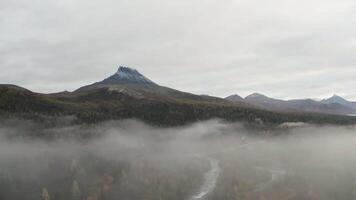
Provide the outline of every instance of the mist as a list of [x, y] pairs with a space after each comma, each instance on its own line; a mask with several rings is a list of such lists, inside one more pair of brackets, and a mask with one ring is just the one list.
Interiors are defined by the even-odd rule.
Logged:
[[134, 120], [125, 121], [112, 121], [93, 126], [63, 126], [55, 128], [40, 128], [30, 122], [16, 122], [17, 126], [12, 126], [14, 122], [2, 123], [0, 130], [0, 198], [5, 200], [20, 199], [66, 200], [71, 199], [84, 200], [136, 199], [169, 200], [214, 199], [218, 200], [227, 199], [271, 199], [275, 200], [284, 199], [356, 199], [356, 157], [354, 153], [356, 142], [355, 127], [345, 127], [317, 126], [302, 124], [295, 126], [282, 126], [273, 130], [251, 129], [239, 123], [229, 123], [219, 120], [212, 120], [174, 128], [153, 127]]

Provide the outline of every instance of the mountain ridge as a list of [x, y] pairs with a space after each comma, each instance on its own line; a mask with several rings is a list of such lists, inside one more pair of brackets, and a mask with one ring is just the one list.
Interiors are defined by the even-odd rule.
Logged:
[[181, 125], [198, 121], [218, 118], [229, 121], [237, 121], [266, 126], [276, 126], [282, 123], [289, 122], [321, 123], [340, 124], [356, 124], [356, 118], [348, 116], [331, 115], [327, 114], [297, 110], [293, 110], [286, 112], [278, 110], [267, 109], [262, 106], [257, 106], [248, 102], [235, 102], [222, 98], [205, 95], [198, 95], [173, 89], [157, 84], [135, 70], [127, 67], [119, 67], [116, 73], [100, 81], [80, 88], [72, 92], [64, 92], [48, 94], [36, 93], [20, 87], [12, 85], [0, 85], [0, 117], [3, 118], [16, 116], [39, 121], [43, 124], [53, 124], [59, 116], [75, 116], [75, 123], [96, 123], [107, 120], [128, 119], [135, 118], [151, 124], [169, 126]]
[[304, 99], [297, 99], [285, 100], [273, 98], [267, 96], [259, 93], [253, 93], [244, 98], [236, 100], [229, 98], [230, 96], [226, 97], [225, 99], [233, 101], [245, 102], [268, 109], [286, 112], [296, 111], [313, 112], [325, 113], [330, 114], [338, 114], [345, 115], [352, 114], [356, 113], [356, 103], [347, 100], [337, 95], [333, 95], [332, 97], [319, 101], [308, 98]]

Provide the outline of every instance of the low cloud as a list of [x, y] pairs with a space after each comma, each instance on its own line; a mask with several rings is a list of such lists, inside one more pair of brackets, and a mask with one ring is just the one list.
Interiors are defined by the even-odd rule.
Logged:
[[47, 129], [40, 129], [33, 124], [26, 122], [21, 123], [15, 128], [9, 123], [1, 125], [0, 158], [0, 199], [38, 199], [48, 195], [53, 199], [123, 199], [204, 199], [221, 199], [227, 196], [231, 199], [243, 196], [247, 199], [284, 199], [288, 197], [298, 199], [353, 199], [356, 176], [354, 170], [356, 162], [353, 155], [356, 139], [353, 127], [315, 127], [311, 125], [296, 126], [292, 129], [282, 128], [274, 130], [251, 130], [238, 123], [231, 124], [216, 120], [202, 122], [183, 127], [169, 128], [152, 127], [139, 121], [114, 121], [90, 127], [67, 127]]

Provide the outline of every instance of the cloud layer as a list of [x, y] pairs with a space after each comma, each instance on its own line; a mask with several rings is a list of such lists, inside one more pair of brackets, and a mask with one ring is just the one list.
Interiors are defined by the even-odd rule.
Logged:
[[17, 84], [39, 92], [54, 92], [64, 90], [72, 90], [89, 83], [100, 80], [113, 73], [120, 64], [134, 67], [153, 80], [163, 85], [194, 93], [224, 96], [234, 93], [245, 95], [256, 91], [280, 98], [323, 97], [336, 93], [351, 99], [356, 99], [356, 94], [353, 90], [356, 85], [354, 77], [356, 73], [354, 52], [356, 51], [355, 25], [356, 2], [349, 0], [319, 0], [311, 1], [274, 0], [270, 1], [244, 0], [204, 0], [176, 1], [154, 0], [150, 1], [136, 0], [106, 0], [102, 1], [68, 0], [59, 1], [49, 0], [36, 0], [31, 2], [24, 0], [2, 0], [0, 4], [0, 78], [1, 82]]
[[38, 128], [36, 124], [15, 120], [0, 122], [0, 199], [19, 199], [38, 200], [40, 196], [48, 193], [54, 199], [145, 199], [149, 200], [166, 199], [175, 200], [208, 199], [235, 199], [240, 196], [248, 200], [271, 199], [277, 200], [286, 199], [321, 199], [325, 200], [346, 199], [355, 199], [356, 175], [356, 159], [354, 155], [356, 142], [355, 127], [319, 127], [308, 125], [288, 129], [284, 128], [267, 131], [247, 129], [239, 123], [230, 124], [215, 120], [196, 123], [188, 126], [169, 128], [151, 127], [140, 122], [130, 120], [122, 121], [113, 121], [93, 126], [55, 127], [48, 129]]

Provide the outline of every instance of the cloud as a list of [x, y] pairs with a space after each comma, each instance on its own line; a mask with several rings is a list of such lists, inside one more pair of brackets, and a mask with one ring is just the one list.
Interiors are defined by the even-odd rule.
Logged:
[[158, 83], [182, 90], [202, 94], [224, 96], [234, 93], [245, 95], [257, 91], [281, 98], [314, 97], [324, 97], [337, 92], [355, 100], [356, 95], [352, 89], [356, 86], [356, 82], [351, 75], [356, 73], [355, 60], [356, 41], [354, 37], [356, 30], [354, 24], [356, 4], [352, 1], [322, 0], [311, 1], [273, 0], [268, 2], [253, 0], [217, 0], [167, 1], [161, 0], [145, 1], [141, 0], [69, 1], [38, 0], [29, 2], [24, 0], [2, 0], [0, 7], [0, 56], [1, 82], [17, 84], [39, 92], [55, 92], [63, 90], [73, 90], [79, 87], [102, 79], [113, 73], [118, 65], [126, 65], [134, 67]]

